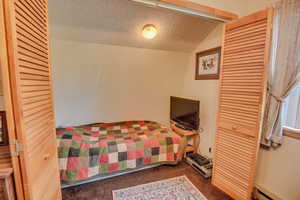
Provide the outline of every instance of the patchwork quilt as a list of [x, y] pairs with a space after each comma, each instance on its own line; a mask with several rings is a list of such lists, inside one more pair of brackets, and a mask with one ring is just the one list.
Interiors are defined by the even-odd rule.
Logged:
[[151, 164], [163, 162], [175, 162], [179, 157], [180, 137], [157, 122], [145, 121], [125, 121], [127, 122], [107, 123], [103, 123], [73, 127], [61, 128], [57, 129], [58, 151], [61, 180], [64, 182], [73, 182], [89, 178], [97, 175], [115, 172], [123, 170], [135, 168]]

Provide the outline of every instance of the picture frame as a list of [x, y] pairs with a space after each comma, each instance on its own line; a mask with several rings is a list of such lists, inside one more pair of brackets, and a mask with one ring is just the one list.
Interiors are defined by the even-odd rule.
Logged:
[[0, 123], [0, 146], [3, 146], [8, 145], [8, 137], [7, 126], [6, 115], [5, 111], [0, 111], [0, 120], [1, 118]]
[[213, 48], [200, 52], [196, 53], [196, 65], [195, 76], [195, 80], [208, 80], [219, 79], [220, 75], [221, 55], [221, 46]]

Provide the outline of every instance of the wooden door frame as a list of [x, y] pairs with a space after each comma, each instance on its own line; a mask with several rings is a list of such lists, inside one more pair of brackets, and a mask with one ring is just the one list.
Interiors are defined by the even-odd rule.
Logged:
[[[3, 88], [4, 99], [5, 105], [4, 105], [6, 113], [7, 122], [8, 136], [10, 143], [9, 147], [11, 152], [15, 152], [16, 150], [15, 145], [11, 144], [11, 141], [16, 141], [17, 138], [14, 113], [13, 106], [13, 101], [11, 91], [11, 83], [9, 66], [10, 64], [8, 54], [8, 42], [6, 25], [5, 21], [6, 15], [4, 7], [4, 0], [0, 0], [0, 58], [0, 62], [1, 76]], [[20, 160], [19, 156], [11, 156], [11, 160], [13, 168], [14, 180], [16, 190], [17, 198], [19, 200], [24, 200], [24, 191], [22, 179]]]
[[239, 17], [238, 15], [232, 12], [227, 11], [219, 9], [212, 7], [207, 6], [199, 3], [194, 2], [190, 0], [159, 0], [159, 2], [165, 3], [176, 6], [184, 8], [191, 9], [202, 12], [215, 17], [230, 21], [238, 19]]

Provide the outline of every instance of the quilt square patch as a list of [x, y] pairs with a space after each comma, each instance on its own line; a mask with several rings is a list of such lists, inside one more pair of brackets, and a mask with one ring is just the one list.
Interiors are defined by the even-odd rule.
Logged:
[[83, 179], [88, 177], [88, 168], [82, 168], [78, 170], [77, 174], [78, 178], [77, 176], [78, 179]]
[[59, 165], [60, 169], [67, 169], [67, 167], [68, 159], [66, 158], [60, 158], [59, 161]]
[[109, 159], [108, 160], [109, 162], [107, 163], [114, 163], [118, 162], [118, 152], [113, 152], [115, 153], [109, 153], [108, 155]]
[[69, 151], [69, 157], [79, 157], [80, 153], [80, 149], [71, 147]]
[[89, 151], [89, 156], [93, 157], [94, 156], [98, 156], [99, 154], [99, 150], [101, 149], [97, 148], [90, 148]]
[[146, 165], [151, 163], [151, 157], [145, 157], [144, 160], [144, 164]]
[[95, 166], [95, 167], [86, 168], [88, 169], [88, 177], [91, 177], [97, 175], [99, 172], [99, 166]]
[[117, 152], [118, 151], [116, 142], [108, 142], [108, 152], [110, 153]]
[[67, 165], [67, 170], [77, 170], [78, 164], [77, 165], [78, 159], [77, 157], [69, 157]]
[[92, 166], [97, 166], [97, 162], [95, 165], [91, 165], [90, 161], [88, 160], [91, 158], [87, 157], [79, 157], [77, 161], [77, 166], [78, 164], [77, 168], [87, 168], [87, 169]]
[[99, 164], [101, 165], [102, 164], [108, 164], [108, 158], [109, 160], [108, 155], [109, 154], [102, 154], [101, 153], [100, 158], [99, 162], [100, 160]]
[[136, 158], [136, 151], [134, 149], [130, 149], [130, 151], [129, 149], [127, 153], [128, 155], [128, 160], [132, 160]]
[[158, 147], [153, 147], [155, 148], [151, 148], [152, 155], [159, 155], [159, 152], [160, 148]]
[[165, 161], [167, 160], [167, 154], [159, 154], [159, 161], [162, 161], [160, 162]]
[[109, 173], [108, 168], [108, 164], [101, 164], [99, 167], [99, 173], [102, 174], [106, 174], [108, 171]]
[[136, 167], [142, 167], [144, 163], [144, 159], [142, 156], [141, 158], [137, 158], [136, 161]]
[[61, 146], [63, 147], [58, 147], [58, 157], [61, 158], [68, 158], [69, 156], [69, 147]]
[[87, 159], [89, 159], [89, 166], [92, 167], [99, 165], [98, 164], [98, 156], [91, 156]]
[[126, 152], [127, 150], [127, 145], [124, 143], [119, 143], [121, 144], [117, 144], [117, 151], [120, 152]]
[[123, 161], [127, 160], [127, 152], [118, 152], [118, 161]]
[[123, 170], [127, 169], [127, 160], [123, 160], [125, 161], [120, 161], [119, 164], [119, 170]]
[[152, 153], [152, 149], [148, 148], [145, 148], [144, 151], [144, 156], [147, 157], [151, 157]]
[[111, 163], [110, 165], [109, 163], [108, 170], [109, 172], [113, 172], [118, 170], [119, 168], [119, 163]]
[[130, 168], [135, 168], [136, 166], [136, 160], [128, 160], [127, 163], [127, 167]]

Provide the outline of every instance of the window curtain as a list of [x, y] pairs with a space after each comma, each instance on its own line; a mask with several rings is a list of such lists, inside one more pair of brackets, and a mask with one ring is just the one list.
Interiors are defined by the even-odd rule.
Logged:
[[282, 143], [282, 139], [284, 122], [284, 114], [283, 110], [284, 102], [291, 92], [298, 84], [300, 80], [300, 0], [282, 0], [274, 4], [274, 15], [271, 54], [268, 77], [268, 86], [264, 116], [263, 121], [263, 127], [262, 132], [263, 136], [262, 143], [270, 147], [278, 147]]
[[285, 101], [284, 105], [283, 106], [283, 120], [284, 126], [290, 128], [295, 129], [299, 129], [300, 131], [300, 84], [298, 84], [298, 85], [290, 94]]

